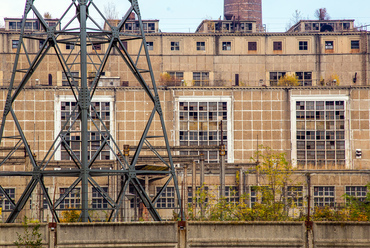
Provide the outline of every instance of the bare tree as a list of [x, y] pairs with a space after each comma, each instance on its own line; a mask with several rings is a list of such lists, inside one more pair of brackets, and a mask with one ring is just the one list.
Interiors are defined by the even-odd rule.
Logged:
[[320, 8], [316, 10], [315, 13], [315, 17], [319, 19], [320, 20], [329, 20], [330, 18], [330, 17], [326, 9], [327, 8]]
[[104, 7], [104, 11], [105, 17], [107, 20], [113, 20], [118, 19], [118, 13], [116, 9], [116, 5], [112, 2], [108, 2]]
[[290, 29], [291, 27], [303, 19], [301, 11], [297, 10], [295, 10], [295, 11], [292, 15], [292, 16], [286, 26], [286, 31]]

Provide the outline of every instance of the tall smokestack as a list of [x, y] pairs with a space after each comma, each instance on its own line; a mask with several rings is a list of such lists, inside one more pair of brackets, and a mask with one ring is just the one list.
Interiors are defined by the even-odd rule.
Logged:
[[262, 0], [224, 0], [224, 15], [226, 20], [231, 20], [234, 16], [236, 20], [243, 20], [256, 21], [257, 30], [258, 29], [262, 29]]

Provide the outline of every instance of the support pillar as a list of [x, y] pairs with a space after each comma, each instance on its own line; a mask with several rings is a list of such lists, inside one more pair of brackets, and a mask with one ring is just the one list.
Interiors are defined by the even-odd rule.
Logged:
[[219, 153], [220, 157], [220, 198], [224, 198], [225, 196], [225, 145], [221, 144], [220, 147]]

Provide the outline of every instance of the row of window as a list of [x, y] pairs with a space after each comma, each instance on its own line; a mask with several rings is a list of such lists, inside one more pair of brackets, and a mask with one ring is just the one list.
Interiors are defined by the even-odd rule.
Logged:
[[[335, 186], [313, 186], [313, 196], [314, 206], [328, 206], [335, 207]], [[292, 207], [302, 207], [304, 202], [303, 186], [288, 186], [286, 195], [288, 204]], [[167, 187], [162, 193], [156, 205], [157, 208], [175, 208], [175, 191], [174, 187]], [[358, 200], [363, 201], [366, 199], [367, 191], [367, 186], [345, 186], [345, 194], [351, 197], [357, 198]], [[240, 198], [238, 187], [234, 186], [225, 186], [225, 197], [228, 202], [237, 203], [239, 202]], [[258, 193], [255, 186], [249, 186], [249, 194], [250, 208], [258, 201]], [[191, 205], [195, 199], [199, 207], [199, 200], [195, 198], [193, 192], [192, 187], [188, 187], [187, 194], [187, 203]], [[207, 204], [210, 199], [206, 198], [203, 203]], [[207, 192], [209, 190], [207, 186], [202, 189]], [[162, 189], [158, 187], [156, 190], [158, 194], [158, 192]], [[199, 186], [195, 189], [199, 192]], [[265, 199], [261, 199], [262, 204]]]

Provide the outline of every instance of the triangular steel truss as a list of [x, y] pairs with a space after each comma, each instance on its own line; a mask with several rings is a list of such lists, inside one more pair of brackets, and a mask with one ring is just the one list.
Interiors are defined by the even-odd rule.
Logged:
[[[110, 206], [111, 212], [109, 220], [115, 221], [129, 184], [134, 188], [154, 220], [162, 220], [154, 206], [172, 179], [180, 206], [179, 190], [159, 98], [149, 57], [139, 8], [137, 0], [129, 0], [131, 6], [117, 26], [112, 25], [105, 17], [92, 0], [73, 0], [59, 20], [57, 26], [50, 26], [34, 5], [34, 0], [27, 0], [22, 21], [20, 36], [0, 130], [0, 144], [5, 139], [19, 139], [18, 143], [5, 159], [1, 162], [0, 166], [4, 165], [7, 161], [23, 145], [33, 167], [31, 172], [22, 171], [14, 172], [0, 172], [0, 176], [27, 176], [31, 178], [23, 193], [15, 203], [0, 185], [0, 190], [14, 207], [6, 222], [14, 222], [20, 212], [25, 206], [36, 186], [40, 184], [49, 207], [55, 220], [59, 221], [58, 214], [55, 210], [64, 199], [77, 185], [81, 185], [81, 220], [85, 222], [89, 221], [88, 190], [89, 184], [100, 193]], [[55, 52], [66, 76], [71, 91], [76, 103], [70, 115], [46, 155], [41, 162], [36, 160], [23, 132], [13, 107], [14, 102], [48, 52]], [[150, 99], [154, 106], [131, 162], [126, 159], [110, 133], [104, 122], [92, 103], [92, 99], [107, 61], [114, 48], [127, 65]], [[154, 172], [158, 175], [168, 176], [168, 180], [154, 198], [150, 199], [138, 179], [137, 175], [150, 173], [150, 171], [135, 170], [143, 146], [148, 146], [153, 153], [166, 166], [168, 170]], [[64, 177], [77, 177], [74, 182], [58, 200], [52, 202], [44, 183], [44, 178], [49, 176]], [[124, 179], [118, 196], [114, 200], [93, 178], [113, 175], [120, 176]], [[121, 166], [118, 170], [103, 170], [94, 168], [94, 163], [103, 149], [108, 146]], [[163, 141], [167, 147], [165, 160], [154, 148], [150, 142], [149, 130], [155, 117], [159, 118], [162, 128], [163, 135], [154, 137]], [[53, 160], [57, 149], [63, 149], [67, 152], [76, 168], [66, 171], [47, 170], [49, 163]], [[92, 156], [88, 155], [87, 146], [92, 141], [89, 137], [88, 122], [92, 123], [98, 131], [100, 142], [100, 146]], [[81, 154], [76, 154], [70, 145], [70, 134], [77, 131], [72, 128], [78, 122], [80, 126], [81, 148]], [[133, 11], [138, 16], [139, 33], [122, 33], [121, 31]], [[43, 31], [30, 33], [25, 31], [25, 25], [28, 15], [33, 12], [42, 27]], [[10, 114], [17, 129], [20, 135], [10, 136], [4, 136], [6, 120]], [[41, 47], [36, 55], [29, 54], [25, 43], [26, 39], [35, 39], [40, 41]], [[140, 50], [132, 57], [123, 44], [131, 40], [141, 40]], [[93, 10], [109, 26], [108, 30], [102, 27], [89, 15]], [[59, 44], [68, 44], [78, 51], [77, 53], [63, 54]], [[92, 83], [88, 86], [87, 64], [93, 65], [96, 72], [91, 79]], [[96, 53], [95, 45], [108, 44], [105, 54]], [[72, 65], [80, 64], [80, 76], [76, 77], [71, 72]], [[20, 68], [19, 57], [26, 56], [28, 63], [27, 68]], [[144, 79], [143, 73], [150, 74], [151, 88]], [[15, 80], [19, 74], [23, 75], [21, 81], [16, 85]], [[87, 46], [93, 47], [94, 54], [87, 53]], [[142, 65], [145, 61], [146, 68], [138, 68], [139, 59]], [[73, 17], [67, 20], [66, 16], [73, 12]]]

